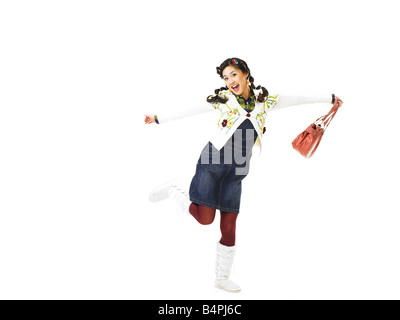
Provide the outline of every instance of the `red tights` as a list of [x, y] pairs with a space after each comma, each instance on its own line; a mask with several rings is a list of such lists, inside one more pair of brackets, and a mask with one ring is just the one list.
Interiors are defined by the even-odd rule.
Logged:
[[[222, 236], [220, 242], [222, 244], [226, 246], [234, 246], [235, 244], [236, 225], [237, 213], [227, 212], [221, 211], [221, 215], [220, 226]], [[192, 203], [190, 207], [190, 212], [192, 215], [200, 224], [205, 225], [211, 224], [214, 220], [216, 212], [216, 209]]]

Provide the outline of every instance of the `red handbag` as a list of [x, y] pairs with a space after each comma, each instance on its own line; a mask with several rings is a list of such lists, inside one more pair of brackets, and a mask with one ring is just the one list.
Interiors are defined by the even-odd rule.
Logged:
[[310, 158], [315, 152], [320, 142], [325, 131], [341, 105], [341, 101], [336, 101], [329, 113], [319, 118], [293, 140], [292, 144], [293, 148], [306, 158]]

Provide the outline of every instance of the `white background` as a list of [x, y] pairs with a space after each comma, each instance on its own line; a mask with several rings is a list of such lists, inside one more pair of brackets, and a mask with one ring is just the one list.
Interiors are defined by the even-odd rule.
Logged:
[[[398, 4], [394, 1], [171, 1], [1, 1], [0, 9], [0, 299], [400, 299], [400, 244], [398, 144], [399, 92]], [[235, 56], [246, 60], [257, 84], [263, 85], [272, 93], [335, 93], [345, 102], [330, 126], [313, 158], [306, 160], [291, 148], [291, 141], [314, 120], [329, 111], [330, 106], [322, 104], [297, 106], [268, 114], [267, 131], [261, 156], [254, 154], [249, 175], [243, 182], [241, 211], [237, 223], [237, 253], [232, 278], [242, 286], [241, 294], [229, 294], [213, 287], [215, 246], [219, 238], [219, 215], [211, 226], [200, 226], [192, 217], [182, 215], [171, 199], [154, 205], [147, 201], [149, 190], [168, 179], [179, 178], [188, 187], [207, 133], [214, 124], [206, 114], [160, 125], [144, 126], [144, 114], [206, 103], [205, 98], [223, 84], [214, 69], [226, 58]]]

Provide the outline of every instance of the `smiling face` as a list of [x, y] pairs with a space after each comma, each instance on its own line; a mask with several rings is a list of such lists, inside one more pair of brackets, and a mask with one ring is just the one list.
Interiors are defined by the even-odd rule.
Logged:
[[249, 75], [248, 73], [244, 73], [238, 68], [234, 66], [230, 65], [229, 64], [222, 72], [223, 78], [225, 82], [225, 85], [237, 95], [239, 95], [245, 98], [246, 99], [248, 99], [250, 94], [250, 89], [248, 85], [247, 84], [247, 79]]

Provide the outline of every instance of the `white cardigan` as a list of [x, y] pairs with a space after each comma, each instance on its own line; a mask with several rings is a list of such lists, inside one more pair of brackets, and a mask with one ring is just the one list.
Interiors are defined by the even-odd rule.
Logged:
[[[220, 150], [225, 144], [244, 120], [249, 119], [252, 123], [258, 135], [256, 145], [260, 146], [261, 153], [261, 142], [264, 131], [264, 125], [267, 113], [272, 110], [294, 105], [316, 103], [332, 103], [332, 95], [328, 94], [315, 96], [301, 96], [279, 95], [269, 95], [267, 101], [261, 103], [256, 102], [254, 110], [249, 113], [240, 106], [234, 94], [227, 90], [218, 94], [229, 99], [225, 104], [216, 103], [206, 105], [191, 107], [186, 108], [183, 112], [176, 112], [172, 113], [164, 110], [156, 115], [160, 124], [173, 120], [200, 113], [216, 110], [218, 110], [222, 113], [217, 125], [215, 132], [209, 141], [214, 145], [216, 149]], [[255, 95], [258, 95], [257, 90], [254, 90]]]

